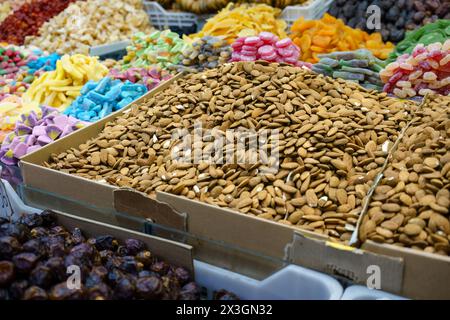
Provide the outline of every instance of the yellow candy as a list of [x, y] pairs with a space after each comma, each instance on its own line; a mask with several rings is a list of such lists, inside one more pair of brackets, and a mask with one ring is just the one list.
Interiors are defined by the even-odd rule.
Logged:
[[199, 33], [190, 35], [191, 39], [207, 36], [223, 36], [230, 44], [238, 37], [244, 37], [256, 35], [263, 31], [272, 32], [280, 38], [287, 38], [285, 31], [286, 23], [282, 20], [277, 19], [282, 10], [263, 4], [252, 5], [248, 4], [237, 5], [230, 3], [216, 15], [210, 18]]
[[72, 55], [74, 56], [64, 55], [57, 63], [56, 70], [44, 73], [41, 77], [35, 79], [23, 96], [23, 101], [24, 105], [29, 106], [32, 104], [43, 104], [63, 110], [68, 107], [75, 97], [79, 96], [81, 90], [84, 84], [89, 80], [98, 81], [108, 74], [108, 69], [98, 61], [96, 57], [91, 57], [79, 54]]

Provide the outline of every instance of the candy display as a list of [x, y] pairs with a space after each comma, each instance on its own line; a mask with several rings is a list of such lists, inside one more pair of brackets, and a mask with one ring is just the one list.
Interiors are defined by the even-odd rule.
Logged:
[[301, 53], [299, 48], [294, 44], [290, 38], [280, 39], [272, 33], [266, 32], [262, 32], [257, 36], [239, 38], [232, 44], [233, 52], [231, 61], [249, 61], [264, 60], [272, 62], [285, 63], [291, 64], [297, 66], [305, 66], [311, 69], [311, 64], [305, 63], [298, 60]]
[[335, 52], [328, 54], [318, 55], [320, 61], [312, 66], [312, 70], [319, 73], [336, 78], [340, 78], [358, 83], [366, 88], [381, 91], [383, 86], [383, 83], [380, 78], [379, 73], [384, 67], [386, 63], [373, 56], [371, 52], [365, 49], [358, 49], [360, 50], [345, 52]]
[[146, 86], [148, 90], [150, 90], [158, 86], [162, 82], [168, 80], [173, 76], [169, 72], [163, 69], [156, 67], [150, 67], [146, 68], [130, 68], [121, 72], [119, 69], [112, 69], [109, 74], [110, 78], [117, 79], [124, 81], [128, 81], [132, 83], [137, 83], [142, 84]]
[[142, 9], [142, 1], [138, 0], [116, 0], [112, 1], [104, 0], [86, 0], [84, 1], [78, 1], [72, 4], [60, 14], [56, 16], [43, 25], [39, 31], [40, 35], [36, 37], [28, 37], [25, 43], [35, 45], [50, 52], [57, 52], [61, 54], [72, 54], [77, 53], [88, 54], [90, 47], [129, 39], [135, 33], [139, 31], [147, 33], [152, 32], [147, 15]]
[[192, 38], [200, 38], [206, 36], [222, 36], [231, 44], [236, 38], [241, 37], [254, 36], [264, 31], [271, 32], [280, 38], [286, 38], [287, 36], [285, 32], [286, 24], [283, 20], [276, 19], [282, 11], [264, 4], [253, 5], [248, 4], [235, 5], [231, 3], [217, 14], [208, 20], [199, 33], [189, 36]]
[[[153, 196], [156, 191], [168, 192], [286, 224], [314, 231], [344, 242], [349, 240], [366, 194], [383, 165], [387, 152], [411, 117], [416, 104], [387, 97], [385, 93], [368, 92], [356, 84], [319, 75], [298, 67], [258, 61], [226, 64], [217, 68], [186, 76], [117, 119], [109, 122], [100, 134], [81, 145], [84, 151], [74, 148], [52, 156], [44, 166], [89, 179], [104, 181], [117, 186], [134, 188]], [[277, 156], [269, 152], [253, 166], [237, 165], [220, 160], [225, 154], [216, 153], [214, 159], [196, 162], [192, 157], [198, 150], [177, 155], [188, 160], [174, 160], [173, 150], [187, 150], [193, 147], [181, 137], [190, 136], [197, 121], [213, 131], [203, 133], [205, 142], [200, 148], [207, 148], [214, 144], [214, 138], [224, 134], [227, 130], [259, 127], [259, 130], [280, 129], [279, 168], [272, 168], [270, 158]], [[240, 147], [231, 142], [225, 149], [233, 155]], [[275, 137], [266, 137], [265, 142], [273, 147]], [[119, 136], [124, 138], [123, 144], [112, 138]], [[74, 156], [79, 160], [72, 166]], [[84, 146], [98, 146], [88, 150]], [[177, 177], [174, 181], [163, 177]]]
[[132, 102], [147, 92], [146, 86], [140, 84], [136, 84], [126, 81], [125, 83], [119, 80], [113, 80], [109, 77], [106, 77], [98, 82], [88, 81], [81, 90], [80, 95], [63, 113], [84, 121], [93, 122], [103, 118], [111, 113], [124, 107]]
[[41, 104], [57, 108], [62, 110], [69, 106], [75, 98], [79, 96], [81, 90], [84, 84], [90, 80], [99, 81], [109, 72], [105, 66], [98, 62], [98, 58], [77, 54], [72, 56], [66, 55], [56, 62], [56, 70], [47, 72], [33, 82], [28, 90], [23, 96], [23, 102], [28, 103]]
[[21, 119], [16, 123], [14, 131], [8, 134], [3, 141], [0, 151], [0, 161], [8, 166], [15, 165], [21, 157], [38, 149], [60, 138], [65, 136], [82, 127], [84, 124], [77, 119], [61, 114], [55, 109], [47, 107], [41, 107], [40, 115], [34, 111], [21, 115]]
[[[97, 235], [88, 239], [79, 228], [68, 229], [58, 224], [55, 213], [47, 210], [39, 214], [26, 215], [15, 223], [0, 219], [0, 286], [7, 291], [7, 299], [36, 300], [157, 300], [200, 300], [200, 287], [191, 280], [191, 276], [186, 269], [171, 265], [153, 255], [142, 241], [130, 238], [122, 242], [109, 235]], [[67, 279], [70, 275], [65, 272], [70, 265], [77, 265], [83, 274], [81, 287], [72, 289], [67, 286]]]
[[6, 18], [0, 25], [0, 41], [4, 41], [13, 44], [23, 44], [26, 36], [34, 35], [38, 34], [40, 27], [49, 19], [66, 9], [69, 4], [76, 0], [32, 0], [32, 1], [25, 3]]
[[361, 48], [365, 48], [371, 51], [377, 58], [386, 59], [395, 46], [391, 42], [383, 43], [380, 33], [374, 33], [370, 35], [363, 31], [346, 26], [342, 20], [336, 18], [326, 13], [323, 18], [319, 20], [305, 20], [302, 16], [291, 26], [291, 37], [294, 43], [300, 47], [301, 51], [301, 55], [300, 60], [315, 63], [319, 61], [318, 54], [322, 54], [337, 51], [349, 51]]
[[3, 76], [18, 72], [20, 67], [25, 66], [27, 62], [25, 54], [23, 53], [17, 48], [13, 46], [5, 47], [0, 47], [0, 76]]
[[205, 36], [205, 37], [195, 40], [190, 47], [189, 47], [182, 52], [182, 56], [183, 58], [180, 65], [175, 66], [175, 69], [179, 71], [186, 70], [193, 72], [198, 71], [202, 71], [209, 68], [209, 69], [214, 68], [229, 61], [231, 57], [231, 48], [225, 40], [220, 37]]
[[187, 48], [188, 44], [181, 39], [179, 35], [169, 30], [165, 30], [163, 31], [156, 31], [150, 34], [146, 34], [141, 32], [134, 34], [132, 40], [132, 44], [127, 47], [127, 54], [123, 59], [123, 69], [134, 67], [143, 68], [151, 66], [157, 66], [165, 68], [179, 63], [182, 58], [181, 53]]
[[401, 42], [397, 44], [394, 51], [390, 55], [388, 61], [393, 62], [400, 56], [406, 53], [411, 54], [413, 50], [416, 46], [418, 44], [428, 45], [436, 42], [443, 43], [450, 37], [450, 20], [440, 20], [433, 23], [427, 25], [414, 31], [408, 32], [405, 38]]
[[450, 233], [450, 220], [449, 216], [450, 202], [450, 152], [448, 148], [450, 141], [450, 133], [448, 129], [448, 123], [450, 116], [450, 97], [432, 96], [422, 109], [418, 110], [415, 121], [407, 129], [397, 148], [389, 162], [383, 178], [375, 190], [369, 209], [363, 220], [359, 234], [361, 241], [370, 240], [381, 243], [385, 243], [446, 256], [450, 255], [449, 237]]
[[450, 38], [444, 44], [436, 43], [425, 46], [421, 44], [417, 45], [411, 54], [405, 54], [401, 56], [394, 62], [387, 65], [385, 69], [380, 72], [381, 79], [385, 84], [384, 91], [391, 93], [400, 98], [409, 98], [418, 95], [423, 96], [430, 93], [438, 93], [444, 95], [450, 95]]

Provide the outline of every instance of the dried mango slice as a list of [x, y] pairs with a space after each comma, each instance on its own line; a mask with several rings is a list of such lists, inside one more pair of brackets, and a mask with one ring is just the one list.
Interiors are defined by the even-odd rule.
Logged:
[[315, 63], [319, 61], [317, 53], [328, 53], [336, 51], [350, 51], [362, 48], [366, 48], [371, 51], [377, 57], [381, 59], [386, 59], [390, 52], [395, 48], [391, 42], [383, 43], [381, 34], [377, 33], [369, 34], [359, 29], [354, 29], [345, 25], [343, 21], [325, 13], [323, 18], [319, 20], [306, 20], [302, 17], [297, 20], [291, 27], [291, 37], [294, 43], [298, 45], [301, 49], [302, 54], [299, 60], [303, 61]]
[[282, 10], [263, 4], [243, 4], [237, 5], [230, 3], [217, 14], [208, 20], [199, 33], [188, 36], [191, 40], [208, 36], [221, 36], [230, 44], [238, 37], [243, 37], [256, 35], [263, 31], [267, 31], [275, 34], [280, 38], [287, 38], [285, 31], [286, 27], [286, 22], [277, 18], [280, 14]]

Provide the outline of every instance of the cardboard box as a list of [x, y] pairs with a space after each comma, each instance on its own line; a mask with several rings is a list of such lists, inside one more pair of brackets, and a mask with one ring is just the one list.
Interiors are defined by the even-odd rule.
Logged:
[[[275, 271], [288, 263], [293, 263], [333, 275], [366, 286], [373, 278], [378, 269], [381, 279], [379, 289], [412, 298], [450, 298], [450, 273], [442, 271], [448, 269], [450, 258], [424, 254], [413, 250], [366, 243], [362, 249], [357, 249], [330, 242], [326, 237], [307, 231], [254, 217], [234, 211], [187, 199], [183, 197], [164, 193], [157, 193], [156, 199], [151, 199], [144, 194], [133, 190], [124, 189], [45, 168], [40, 165], [49, 159], [50, 154], [64, 151], [71, 147], [75, 147], [98, 134], [106, 123], [126, 111], [122, 110], [88, 127], [78, 131], [39, 150], [22, 158], [20, 163], [26, 189], [39, 191], [63, 200], [60, 205], [71, 203], [64, 211], [78, 214], [74, 207], [86, 207], [90, 219], [103, 219], [114, 224], [129, 227], [127, 219], [150, 220], [155, 227], [153, 231], [157, 234], [194, 244], [196, 258], [212, 264], [260, 279]], [[53, 207], [54, 202], [45, 203], [42, 197], [34, 197], [34, 203], [41, 201], [41, 206]], [[144, 99], [165, 88], [171, 81], [145, 95]], [[157, 225], [164, 226], [160, 230]]]

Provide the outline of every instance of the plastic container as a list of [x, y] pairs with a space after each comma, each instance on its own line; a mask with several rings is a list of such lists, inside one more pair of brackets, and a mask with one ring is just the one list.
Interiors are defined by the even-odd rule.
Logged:
[[123, 41], [107, 44], [96, 46], [90, 48], [90, 55], [93, 56], [99, 56], [101, 60], [102, 59], [109, 59], [107, 58], [118, 60], [122, 59], [125, 54], [126, 56], [126, 49], [131, 43], [132, 42], [128, 40], [124, 40], [126, 41]]
[[145, 11], [146, 11], [149, 17], [151, 25], [159, 30], [170, 29], [175, 32], [181, 33], [186, 30], [185, 34], [193, 33], [196, 32], [197, 26], [197, 17], [195, 14], [183, 12], [173, 12], [165, 10], [159, 3], [152, 1], [143, 1]]
[[333, 1], [334, 0], [312, 0], [310, 4], [304, 5], [289, 6], [285, 7], [281, 14], [281, 19], [285, 20], [287, 24], [289, 29], [295, 21], [301, 17], [303, 17], [308, 20], [320, 19], [328, 9]]
[[265, 279], [260, 281], [220, 268], [198, 261], [194, 261], [194, 266], [196, 282], [207, 289], [207, 294], [208, 298], [212, 298], [214, 292], [218, 290], [223, 289], [234, 293], [244, 300], [336, 300], [341, 298], [343, 291], [342, 287], [337, 280], [327, 275], [295, 265], [290, 265], [282, 269]]
[[21, 215], [28, 214], [36, 213], [42, 211], [36, 209], [32, 207], [26, 206], [23, 202], [19, 197], [12, 187], [9, 182], [3, 179], [0, 179], [0, 217], [8, 218], [14, 221], [18, 219]]
[[370, 289], [366, 287], [362, 286], [354, 285], [346, 288], [342, 296], [341, 300], [408, 300], [407, 298], [399, 296], [379, 290], [374, 289]]

